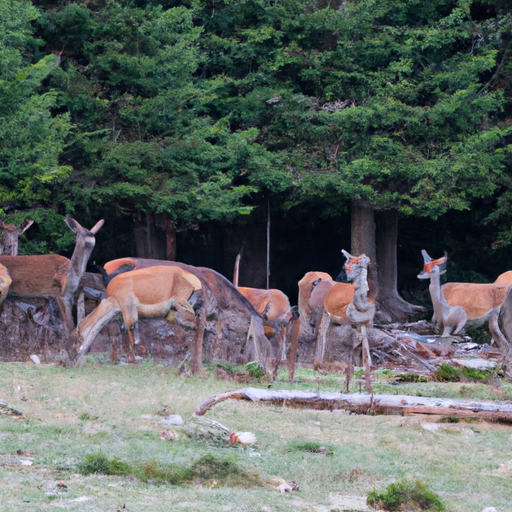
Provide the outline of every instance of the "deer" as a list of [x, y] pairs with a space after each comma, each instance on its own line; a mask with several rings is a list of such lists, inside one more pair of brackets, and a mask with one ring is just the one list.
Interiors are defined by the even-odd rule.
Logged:
[[[217, 320], [217, 331], [212, 352], [213, 358], [220, 358], [228, 356], [231, 350], [225, 342], [229, 332], [233, 332], [237, 336], [241, 329], [245, 329], [245, 321], [250, 321], [246, 335], [246, 342], [243, 348], [242, 354], [246, 360], [257, 360], [266, 370], [271, 377], [270, 355], [272, 351], [269, 341], [264, 333], [261, 318], [250, 304], [235, 288], [229, 280], [211, 269], [203, 267], [196, 267], [175, 261], [159, 260], [129, 257], [125, 257], [104, 263], [102, 271], [107, 288], [110, 282], [124, 275], [128, 275], [136, 271], [147, 269], [151, 275], [158, 276], [162, 275], [157, 267], [162, 266], [181, 269], [192, 274], [198, 278], [202, 285], [202, 305], [197, 332], [197, 342], [193, 363], [193, 371], [200, 369], [202, 354], [202, 345], [207, 316]], [[95, 324], [90, 318], [87, 324], [80, 325], [82, 338], [82, 342], [76, 360], [78, 364], [99, 331], [111, 319], [121, 312], [116, 300], [111, 297], [100, 302], [95, 319], [102, 319], [100, 323]], [[238, 325], [237, 318], [243, 318], [244, 322]]]
[[167, 317], [171, 319], [170, 314], [173, 307], [185, 313], [188, 312], [195, 316], [195, 312], [192, 306], [188, 301], [195, 292], [202, 290], [202, 284], [196, 276], [178, 267], [168, 266], [154, 266], [154, 267], [138, 269], [116, 275], [109, 282], [105, 291], [106, 297], [100, 303], [77, 327], [76, 334], [80, 344], [76, 357], [77, 362], [84, 355], [101, 329], [117, 315], [121, 315], [127, 330], [128, 342], [128, 348], [127, 353], [129, 362], [135, 362], [134, 346], [140, 343], [140, 337], [138, 329], [138, 318], [156, 318]]
[[[366, 327], [371, 327], [375, 310], [375, 303], [378, 288], [375, 268], [367, 256], [363, 254], [357, 257], [350, 254], [342, 249], [342, 253], [346, 259], [345, 266], [349, 283], [334, 282], [325, 295], [323, 301], [323, 308], [321, 309], [316, 337], [315, 364], [321, 366], [324, 360], [325, 351], [328, 331], [331, 324], [338, 325], [353, 325], [353, 320], [349, 317], [350, 305], [356, 303], [361, 305], [363, 295], [367, 296], [367, 302], [373, 306], [369, 307], [372, 312], [371, 321]], [[367, 284], [363, 286], [363, 278], [358, 278], [357, 284], [355, 279], [359, 274], [361, 265], [365, 266], [364, 274]]]
[[298, 283], [299, 292], [298, 293], [298, 305], [301, 322], [301, 327], [310, 331], [309, 334], [316, 334], [318, 314], [322, 311], [324, 298], [326, 294], [335, 282], [328, 273], [319, 271], [310, 271], [305, 274]]
[[[466, 326], [471, 327], [478, 327], [482, 325], [486, 322], [489, 322], [489, 327], [493, 338], [499, 336], [500, 332], [498, 325], [498, 317], [500, 308], [503, 303], [512, 284], [507, 282], [511, 275], [510, 271], [500, 275], [494, 283], [466, 283], [450, 282], [443, 284], [440, 288], [446, 303], [450, 306], [459, 306], [463, 308], [467, 316]], [[426, 265], [431, 259], [426, 252], [422, 251]], [[433, 321], [438, 321], [434, 313]]]
[[[291, 307], [288, 297], [281, 291], [277, 289], [263, 289], [248, 287], [242, 287], [238, 286], [239, 267], [240, 263], [241, 253], [239, 253], [236, 258], [233, 278], [233, 284], [239, 293], [247, 300], [260, 316], [263, 321], [265, 335], [270, 339], [274, 341], [275, 356], [275, 362], [273, 370], [273, 378], [277, 376], [278, 367], [281, 361], [288, 361], [289, 380], [293, 381], [296, 352], [298, 347], [298, 337], [300, 325], [299, 317]], [[287, 360], [287, 349], [286, 347], [288, 334], [290, 334], [290, 353]]]
[[7, 268], [5, 266], [0, 264], [0, 306], [4, 302], [7, 297], [12, 281], [12, 279]]
[[424, 266], [422, 272], [417, 275], [418, 279], [430, 279], [429, 290], [433, 306], [434, 312], [432, 321], [435, 323], [437, 331], [443, 336], [457, 335], [462, 330], [466, 323], [468, 318], [466, 311], [461, 305], [450, 305], [446, 300], [440, 282], [440, 276], [446, 272], [447, 255], [445, 253], [444, 257], [433, 260], [424, 249], [422, 253], [424, 261]]
[[41, 298], [53, 297], [57, 300], [67, 327], [70, 332], [75, 328], [72, 309], [74, 304], [76, 304], [82, 278], [86, 268], [88, 260], [95, 246], [95, 236], [104, 223], [104, 219], [99, 221], [89, 230], [83, 227], [74, 219], [66, 216], [65, 223], [75, 234], [75, 247], [71, 259], [56, 254], [19, 256], [7, 255], [0, 255], [0, 264], [6, 267], [12, 281], [7, 295], [14, 297]]

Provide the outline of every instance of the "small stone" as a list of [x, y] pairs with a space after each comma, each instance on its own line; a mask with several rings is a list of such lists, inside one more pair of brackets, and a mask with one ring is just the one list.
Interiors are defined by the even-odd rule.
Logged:
[[160, 423], [165, 424], [167, 424], [180, 425], [184, 423], [184, 421], [180, 415], [169, 415], [161, 420]]
[[40, 359], [37, 355], [33, 354], [30, 356], [30, 360], [35, 364], [40, 364]]

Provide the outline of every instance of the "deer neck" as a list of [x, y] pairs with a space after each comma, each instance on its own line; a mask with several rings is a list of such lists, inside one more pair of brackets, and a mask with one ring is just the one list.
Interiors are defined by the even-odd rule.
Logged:
[[68, 274], [68, 289], [72, 294], [78, 289], [81, 279], [86, 269], [87, 263], [95, 245], [95, 238], [93, 234], [89, 232], [84, 236], [77, 235], [77, 237], [74, 251], [70, 261], [70, 266]]
[[436, 318], [439, 318], [438, 313], [446, 302], [441, 290], [440, 281], [440, 276], [439, 272], [432, 271], [430, 278], [429, 292], [430, 292], [432, 302], [433, 303], [434, 313], [436, 314]]

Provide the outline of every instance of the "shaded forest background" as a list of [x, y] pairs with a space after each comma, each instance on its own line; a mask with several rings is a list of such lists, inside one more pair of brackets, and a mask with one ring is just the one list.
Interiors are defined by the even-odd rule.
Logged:
[[427, 284], [415, 279], [422, 266], [421, 248], [435, 258], [449, 252], [449, 281], [492, 281], [502, 272], [512, 269], [511, 189], [512, 63], [511, 55], [512, 5], [511, 1], [393, 0], [220, 0], [44, 1], [0, 0], [0, 118], [0, 215], [4, 221], [18, 225], [27, 218], [37, 221], [20, 240], [20, 254], [70, 253], [74, 240], [62, 221], [69, 214], [87, 227], [104, 218], [90, 266], [128, 255], [180, 261], [213, 268], [231, 279], [236, 254], [243, 249], [240, 286], [266, 287], [267, 220], [270, 216], [270, 286], [282, 289], [295, 304], [298, 280], [309, 270], [323, 270], [336, 277], [344, 262], [340, 249], [372, 251], [363, 223], [353, 215], [355, 205], [377, 215], [392, 211], [398, 218], [396, 251], [398, 290], [409, 301], [418, 301]]

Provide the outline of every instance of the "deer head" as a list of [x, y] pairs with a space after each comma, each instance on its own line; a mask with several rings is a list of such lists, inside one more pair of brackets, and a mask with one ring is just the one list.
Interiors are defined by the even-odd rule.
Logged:
[[444, 256], [435, 260], [431, 258], [425, 250], [421, 250], [424, 261], [424, 266], [422, 272], [416, 276], [420, 279], [430, 279], [434, 267], [438, 267], [440, 276], [446, 272], [447, 260], [447, 253], [445, 252]]

